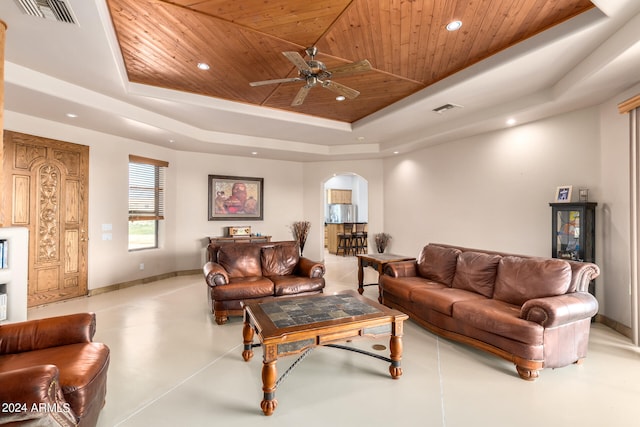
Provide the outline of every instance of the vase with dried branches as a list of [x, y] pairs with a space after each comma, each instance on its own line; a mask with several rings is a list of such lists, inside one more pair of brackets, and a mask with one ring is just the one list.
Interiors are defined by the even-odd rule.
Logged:
[[375, 234], [375, 242], [378, 253], [384, 253], [388, 244], [391, 239], [391, 235], [387, 233], [382, 232], [380, 233]]
[[309, 231], [311, 225], [309, 221], [295, 221], [291, 227], [291, 229], [294, 239], [298, 242], [300, 249], [300, 255], [302, 256], [303, 251], [304, 247]]

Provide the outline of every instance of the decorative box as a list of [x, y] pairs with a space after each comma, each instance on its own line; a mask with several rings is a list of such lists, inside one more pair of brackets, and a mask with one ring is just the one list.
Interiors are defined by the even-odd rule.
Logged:
[[240, 236], [250, 236], [251, 234], [251, 226], [229, 226], [231, 227], [227, 227], [227, 233], [229, 237]]

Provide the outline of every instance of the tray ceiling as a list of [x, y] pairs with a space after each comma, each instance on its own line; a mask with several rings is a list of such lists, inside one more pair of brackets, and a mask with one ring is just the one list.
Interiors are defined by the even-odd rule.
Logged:
[[[457, 0], [332, 0], [312, 2], [297, 0], [284, 1], [254, 0], [237, 1], [205, 0], [106, 0], [129, 80], [133, 82], [351, 123], [359, 120], [503, 50], [592, 8], [590, 0], [519, 0], [516, 8], [512, 0], [487, 0], [479, 1]], [[321, 53], [316, 57], [330, 68], [364, 59], [371, 61], [373, 70], [337, 78], [335, 81], [361, 91], [356, 99], [337, 102], [333, 92], [317, 87], [312, 89], [302, 106], [289, 106], [303, 82], [256, 87], [249, 86], [249, 82], [297, 76], [297, 69], [282, 55], [282, 51], [297, 51], [304, 55], [304, 48], [315, 45]], [[463, 26], [459, 31], [449, 32], [444, 28], [451, 20], [462, 20]], [[196, 67], [202, 61], [212, 67], [205, 72]]]

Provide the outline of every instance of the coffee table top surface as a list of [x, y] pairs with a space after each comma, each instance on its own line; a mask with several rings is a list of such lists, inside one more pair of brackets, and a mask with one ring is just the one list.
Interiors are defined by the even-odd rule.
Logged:
[[251, 316], [262, 338], [268, 338], [313, 329], [339, 327], [351, 323], [371, 321], [400, 319], [404, 320], [409, 317], [402, 312], [389, 308], [362, 296], [354, 291], [345, 291], [335, 294], [321, 294], [310, 296], [284, 298], [272, 300], [265, 302], [249, 302], [245, 304], [245, 308]]

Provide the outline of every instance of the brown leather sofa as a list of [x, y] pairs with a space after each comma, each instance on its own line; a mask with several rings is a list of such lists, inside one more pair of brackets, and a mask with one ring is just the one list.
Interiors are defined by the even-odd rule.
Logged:
[[296, 241], [279, 242], [210, 244], [208, 248], [208, 262], [202, 267], [207, 285], [207, 295], [210, 308], [217, 324], [227, 323], [229, 315], [242, 315], [243, 311], [242, 301], [249, 300], [317, 294], [322, 292], [325, 285], [324, 276], [324, 265], [300, 256], [299, 247]]
[[591, 319], [598, 311], [598, 302], [587, 290], [590, 281], [599, 275], [599, 268], [595, 264], [549, 258], [539, 258], [466, 248], [441, 244], [429, 244], [422, 249], [417, 260], [388, 264], [379, 279], [380, 298], [384, 305], [401, 310], [422, 326], [444, 337], [459, 341], [501, 357], [514, 363], [521, 378], [534, 381], [542, 368], [555, 368], [581, 362], [586, 357]]
[[0, 411], [0, 424], [39, 426], [95, 426], [100, 412], [105, 403], [107, 376], [110, 354], [109, 348], [101, 343], [92, 342], [96, 327], [95, 315], [90, 312], [3, 325], [0, 326], [0, 401], [3, 406]]

